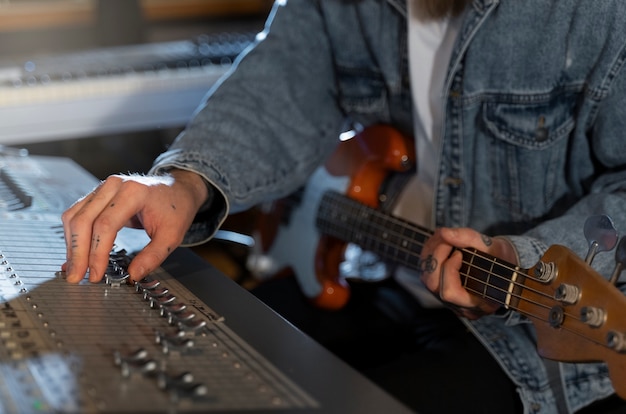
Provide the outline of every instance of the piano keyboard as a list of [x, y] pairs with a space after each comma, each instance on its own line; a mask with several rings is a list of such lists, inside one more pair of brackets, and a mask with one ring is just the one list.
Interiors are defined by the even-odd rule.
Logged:
[[253, 42], [254, 34], [226, 34], [202, 36], [195, 40], [106, 48], [54, 56], [35, 58], [16, 64], [0, 64], [0, 144], [15, 145], [61, 139], [76, 138], [112, 133], [184, 126], [208, 90], [231, 66], [235, 58]]

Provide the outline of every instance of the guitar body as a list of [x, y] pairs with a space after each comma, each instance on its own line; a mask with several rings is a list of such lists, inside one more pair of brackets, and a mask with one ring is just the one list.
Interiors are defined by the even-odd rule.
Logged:
[[333, 310], [342, 308], [349, 299], [349, 286], [340, 274], [340, 265], [343, 260], [347, 242], [322, 234], [316, 226], [316, 218], [322, 196], [328, 190], [333, 190], [372, 208], [379, 208], [379, 191], [389, 173], [405, 171], [412, 167], [414, 160], [413, 142], [391, 127], [383, 125], [378, 125], [366, 129], [351, 139], [340, 143], [325, 165], [314, 173], [300, 195], [300, 199], [294, 201], [293, 197], [282, 199], [268, 206], [261, 217], [256, 238], [261, 249], [249, 257], [249, 268], [261, 278], [278, 277], [286, 273], [294, 274], [304, 294], [321, 308]]

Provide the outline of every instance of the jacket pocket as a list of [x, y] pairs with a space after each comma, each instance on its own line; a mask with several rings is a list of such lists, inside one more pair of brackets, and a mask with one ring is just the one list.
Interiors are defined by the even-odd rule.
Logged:
[[548, 213], [560, 199], [567, 194], [568, 188], [566, 175], [569, 139], [575, 128], [575, 119], [576, 95], [572, 93], [564, 93], [558, 95], [540, 96], [524, 95], [513, 98], [509, 95], [484, 103], [482, 110], [482, 125], [488, 139], [489, 168], [492, 196], [495, 202], [509, 209], [514, 220], [526, 220], [541, 217]]

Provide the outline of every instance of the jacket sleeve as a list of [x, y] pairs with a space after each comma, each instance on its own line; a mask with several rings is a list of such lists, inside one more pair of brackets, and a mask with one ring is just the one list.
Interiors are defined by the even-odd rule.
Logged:
[[324, 28], [323, 16], [314, 0], [279, 0], [275, 4], [267, 22], [265, 30], [258, 35], [254, 45], [239, 57], [228, 74], [212, 88], [187, 127], [177, 138], [171, 147], [156, 160], [151, 172], [159, 173], [171, 168], [179, 168], [198, 172], [212, 187], [217, 206], [209, 207], [213, 217], [207, 214], [197, 218], [195, 226], [199, 231], [194, 235], [188, 234], [187, 242], [198, 242], [207, 238], [221, 223], [229, 212], [241, 211], [263, 201], [283, 196], [299, 188], [333, 149], [344, 117], [336, 102], [336, 87], [332, 56]]

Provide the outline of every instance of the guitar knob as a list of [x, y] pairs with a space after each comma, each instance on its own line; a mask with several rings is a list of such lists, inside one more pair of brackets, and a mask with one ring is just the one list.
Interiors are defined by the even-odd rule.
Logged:
[[555, 299], [563, 303], [571, 305], [576, 303], [580, 296], [580, 289], [576, 286], [568, 284], [561, 284], [557, 289], [555, 293]]
[[612, 250], [617, 243], [618, 238], [618, 234], [611, 218], [606, 215], [596, 215], [588, 218], [584, 225], [584, 233], [586, 238], [589, 243], [589, 249], [585, 260], [587, 264], [591, 264], [595, 255], [599, 252]]
[[616, 250], [615, 255], [616, 265], [614, 270], [610, 278], [610, 282], [613, 284], [616, 284], [622, 272], [626, 266], [626, 238], [622, 238], [618, 244]]
[[554, 262], [547, 262], [539, 261], [534, 269], [534, 275], [538, 280], [542, 282], [547, 283], [551, 282], [556, 276], [556, 266]]
[[559, 328], [561, 327], [563, 323], [565, 318], [565, 314], [563, 308], [559, 306], [555, 306], [550, 309], [548, 320], [550, 324], [551, 327], [555, 328]]
[[622, 353], [626, 352], [626, 334], [622, 332], [610, 331], [607, 335], [607, 346], [618, 352]]
[[596, 328], [601, 326], [605, 320], [605, 313], [603, 309], [595, 307], [586, 307], [581, 308], [581, 320], [591, 326]]

